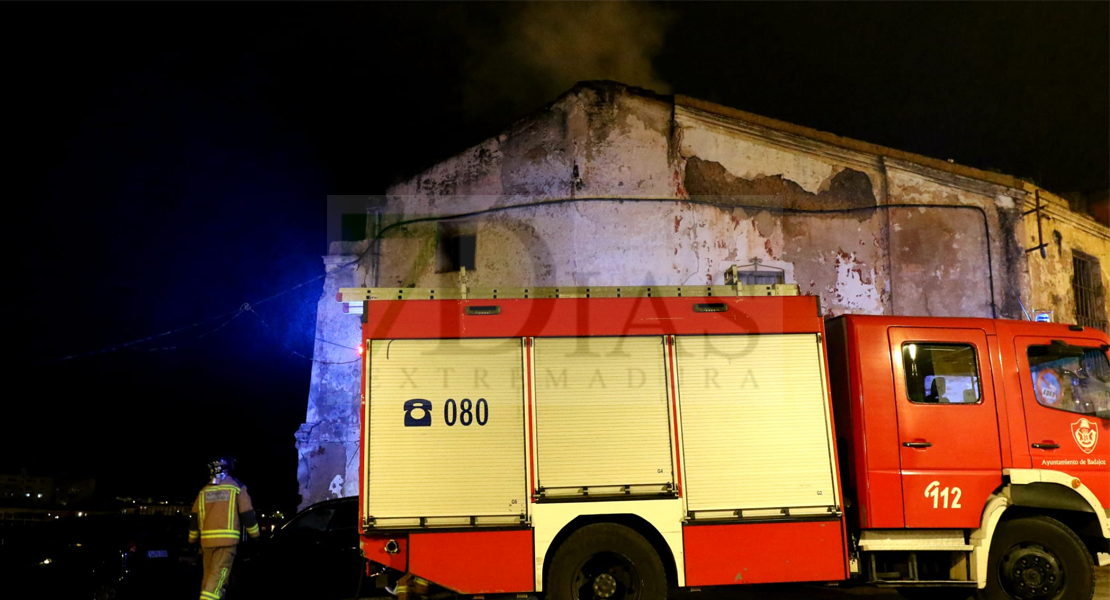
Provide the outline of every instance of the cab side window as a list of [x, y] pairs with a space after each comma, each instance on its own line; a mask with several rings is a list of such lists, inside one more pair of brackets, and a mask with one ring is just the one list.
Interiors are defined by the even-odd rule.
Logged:
[[1047, 407], [1075, 413], [1092, 415], [1110, 408], [1110, 366], [1105, 355], [1100, 349], [1069, 345], [1062, 342], [1054, 342], [1050, 345], [1030, 345], [1027, 352], [1035, 397], [1038, 403]]
[[981, 385], [977, 365], [977, 358], [974, 346], [963, 344], [952, 344], [917, 342], [903, 344], [902, 353], [908, 399], [916, 404], [977, 404], [981, 402]]

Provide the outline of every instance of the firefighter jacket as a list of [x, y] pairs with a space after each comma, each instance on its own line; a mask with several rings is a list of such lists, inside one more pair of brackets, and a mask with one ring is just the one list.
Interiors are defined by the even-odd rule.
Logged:
[[206, 485], [199, 494], [192, 508], [190, 519], [189, 542], [194, 543], [199, 539], [201, 547], [215, 547], [236, 545], [240, 541], [242, 528], [252, 539], [260, 537], [259, 527], [246, 487], [231, 476], [226, 476]]

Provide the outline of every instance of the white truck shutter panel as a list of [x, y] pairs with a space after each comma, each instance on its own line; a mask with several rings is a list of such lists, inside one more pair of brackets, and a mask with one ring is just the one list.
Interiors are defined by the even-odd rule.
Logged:
[[[371, 343], [368, 422], [363, 425], [369, 436], [365, 478], [368, 515], [383, 526], [391, 519], [402, 525], [400, 518], [518, 516], [525, 513], [527, 502], [525, 471], [526, 450], [523, 415], [522, 341], [518, 339], [468, 339], [460, 340], [376, 340]], [[427, 412], [420, 405], [432, 407]]]
[[820, 347], [814, 334], [786, 334], [782, 335], [683, 336], [677, 338], [680, 407], [686, 493], [689, 511], [728, 511], [758, 509], [801, 509], [792, 513], [821, 512], [836, 504], [828, 406]]
[[535, 388], [538, 484], [546, 494], [577, 493], [574, 488], [589, 487], [591, 494], [617, 490], [622, 486], [629, 486], [628, 493], [666, 491], [673, 482], [665, 354], [662, 337], [592, 337], [588, 338], [536, 338], [535, 343]]

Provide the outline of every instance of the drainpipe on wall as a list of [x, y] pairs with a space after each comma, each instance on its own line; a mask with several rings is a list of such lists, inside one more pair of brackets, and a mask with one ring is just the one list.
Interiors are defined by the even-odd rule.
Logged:
[[[886, 250], [884, 253], [885, 267], [887, 275], [886, 279], [889, 290], [889, 294], [890, 310], [891, 314], [896, 314], [894, 298], [892, 248], [890, 218], [890, 210], [883, 209], [884, 231], [886, 242]], [[889, 185], [888, 180], [888, 175], [884, 155], [878, 155], [878, 169], [881, 176], [879, 194], [879, 202], [884, 205], [888, 204]]]

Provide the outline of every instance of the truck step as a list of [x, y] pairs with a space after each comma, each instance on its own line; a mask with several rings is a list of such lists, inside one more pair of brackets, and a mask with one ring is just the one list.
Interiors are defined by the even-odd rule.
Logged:
[[967, 552], [973, 550], [974, 546], [967, 543], [962, 530], [937, 530], [933, 531], [911, 530], [873, 530], [864, 532], [859, 544], [860, 549], [865, 552], [900, 551], [946, 551]]

